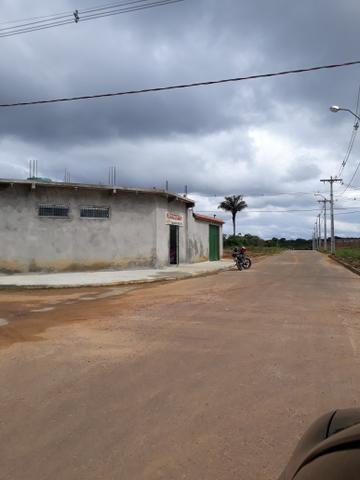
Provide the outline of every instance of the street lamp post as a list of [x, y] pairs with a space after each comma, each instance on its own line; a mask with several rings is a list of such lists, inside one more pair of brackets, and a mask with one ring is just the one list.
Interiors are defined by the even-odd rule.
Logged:
[[[342, 179], [330, 177], [330, 179], [321, 180], [323, 183], [328, 182], [330, 185], [330, 203], [331, 225], [331, 253], [334, 254], [336, 246], [335, 242], [334, 223], [334, 211], [333, 188], [333, 183], [338, 182], [342, 182]], [[345, 111], [349, 113], [354, 116], [357, 120], [354, 126], [356, 130], [359, 126], [360, 116], [359, 116], [351, 110], [347, 108], [343, 108], [336, 105], [330, 106], [330, 111], [334, 113], [341, 111]]]
[[336, 113], [340, 111], [345, 111], [353, 115], [356, 119], [360, 121], [360, 116], [359, 116], [349, 109], [340, 107], [336, 105], [334, 105], [330, 107], [330, 111], [334, 113]]

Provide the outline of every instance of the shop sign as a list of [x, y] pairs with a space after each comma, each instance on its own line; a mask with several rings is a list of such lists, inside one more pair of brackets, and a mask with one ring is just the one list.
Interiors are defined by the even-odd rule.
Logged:
[[171, 212], [166, 212], [166, 214], [165, 223], [168, 225], [172, 225], [183, 226], [184, 224], [184, 216], [182, 215]]

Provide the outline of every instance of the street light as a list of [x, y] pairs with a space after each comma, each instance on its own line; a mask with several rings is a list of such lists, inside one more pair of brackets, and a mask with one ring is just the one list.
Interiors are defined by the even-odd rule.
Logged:
[[[333, 183], [338, 182], [342, 182], [342, 179], [335, 177], [334, 179], [331, 175], [330, 179], [324, 179], [320, 182], [329, 182], [330, 186], [330, 198], [331, 220], [331, 254], [335, 254], [336, 245], [335, 241], [334, 222], [334, 211], [333, 188]], [[354, 130], [357, 130], [359, 127], [360, 116], [359, 116], [348, 108], [343, 108], [336, 105], [330, 106], [330, 111], [334, 113], [341, 111], [345, 111], [349, 113], [357, 119], [354, 125]], [[326, 205], [326, 202], [323, 204]]]
[[356, 119], [360, 121], [360, 116], [359, 116], [349, 109], [345, 108], [342, 108], [336, 105], [334, 105], [330, 107], [330, 111], [334, 113], [336, 113], [340, 111], [346, 111], [353, 115]]

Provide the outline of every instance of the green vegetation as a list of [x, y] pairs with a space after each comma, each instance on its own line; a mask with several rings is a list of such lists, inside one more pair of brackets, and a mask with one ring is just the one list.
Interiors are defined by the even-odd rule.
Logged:
[[357, 268], [360, 268], [360, 247], [345, 247], [341, 248], [336, 249], [336, 257], [344, 261], [345, 262], [350, 264]]
[[275, 237], [270, 240], [265, 240], [256, 235], [247, 234], [243, 235], [224, 235], [224, 248], [228, 249], [243, 245], [252, 251], [255, 252], [277, 253], [285, 249], [308, 250], [312, 248], [312, 242], [313, 241], [299, 238], [294, 240], [288, 240], [285, 238], [277, 238]]
[[241, 211], [248, 206], [247, 205], [246, 203], [243, 199], [242, 195], [233, 195], [231, 196], [225, 196], [224, 200], [218, 205], [218, 208], [223, 210], [231, 212], [233, 225], [233, 236], [235, 236], [236, 221], [236, 217], [237, 213]]

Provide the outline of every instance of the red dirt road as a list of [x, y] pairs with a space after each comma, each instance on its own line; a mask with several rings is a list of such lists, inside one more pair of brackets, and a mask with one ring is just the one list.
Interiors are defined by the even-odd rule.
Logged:
[[62, 291], [0, 291], [0, 480], [13, 480], [188, 479], [193, 480], [272, 479], [278, 476], [299, 437], [313, 419], [331, 408], [360, 406], [360, 278], [316, 252], [290, 252], [261, 261], [248, 272], [231, 271], [212, 276], [134, 289], [116, 288]]

